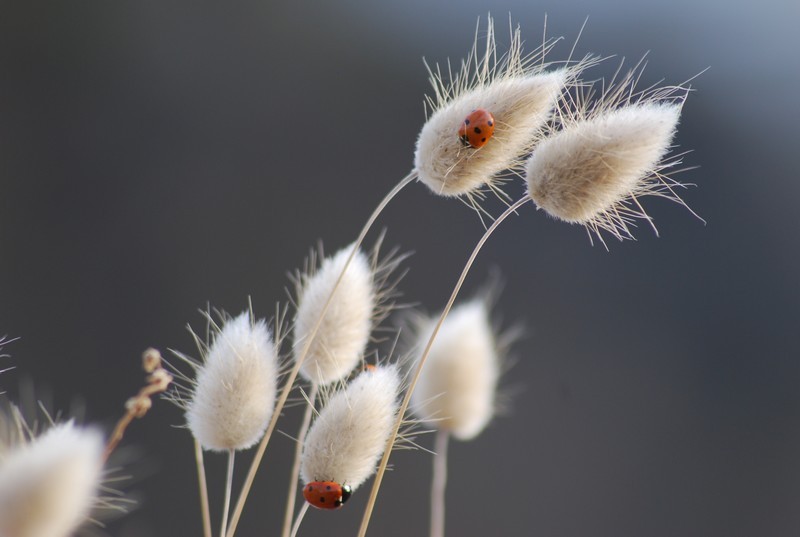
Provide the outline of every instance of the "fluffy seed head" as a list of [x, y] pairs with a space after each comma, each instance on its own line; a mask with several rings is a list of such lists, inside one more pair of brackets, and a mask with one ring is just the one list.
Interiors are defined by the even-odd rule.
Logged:
[[[377, 296], [371, 263], [367, 256], [359, 250], [348, 267], [319, 327], [300, 370], [303, 377], [310, 381], [325, 385], [342, 379], [359, 363], [369, 340], [376, 308]], [[325, 304], [331, 294], [353, 248], [347, 246], [331, 257], [324, 259], [318, 270], [313, 274], [300, 276], [298, 280], [297, 312], [294, 327], [294, 351], [296, 359], [305, 347], [307, 339], [316, 325]]]
[[71, 421], [54, 426], [28, 443], [23, 442], [2, 452], [0, 459], [0, 535], [12, 537], [67, 537], [86, 519], [95, 501], [100, 483], [103, 463], [103, 438], [97, 430], [76, 427]]
[[[411, 399], [412, 410], [420, 419], [429, 420], [434, 427], [447, 431], [460, 440], [468, 440], [478, 435], [490, 421], [495, 412], [496, 388], [500, 371], [500, 362], [497, 342], [489, 320], [489, 312], [485, 299], [476, 299], [452, 309], [437, 335]], [[438, 321], [438, 316], [421, 320], [414, 348], [418, 361]]]
[[586, 96], [578, 95], [561, 109], [558, 124], [549, 136], [538, 145], [526, 164], [526, 178], [529, 194], [538, 207], [557, 219], [583, 225], [601, 239], [600, 230], [606, 230], [618, 239], [632, 238], [629, 227], [638, 219], [644, 219], [653, 224], [638, 201], [642, 196], [653, 195], [664, 197], [685, 205], [673, 188], [685, 186], [665, 176], [665, 170], [679, 163], [679, 156], [665, 159], [675, 134], [686, 92], [683, 87], [668, 87], [652, 89], [642, 93], [634, 93], [633, 88], [638, 74], [632, 70], [621, 83], [604, 91], [603, 96], [592, 104]]
[[264, 320], [252, 321], [249, 313], [246, 312], [225, 322], [221, 329], [217, 329], [210, 347], [201, 350], [203, 357], [202, 364], [196, 364], [196, 378], [193, 382], [189, 401], [185, 403], [187, 424], [193, 435], [205, 449], [215, 450], [248, 449], [261, 438], [272, 415], [274, 407], [278, 374], [278, 354]]
[[527, 177], [530, 194], [538, 206], [554, 216], [570, 223], [588, 224], [594, 219], [614, 210], [615, 205], [640, 190], [640, 182], [654, 171], [670, 145], [679, 119], [680, 109], [677, 105], [646, 104], [623, 108], [568, 127], [541, 143], [528, 162]]
[[[419, 179], [438, 195], [477, 197], [483, 187], [493, 188], [503, 171], [520, 167], [523, 159], [537, 142], [542, 125], [550, 118], [552, 110], [564, 86], [574, 80], [582, 66], [544, 72], [542, 64], [534, 63], [553, 45], [549, 43], [530, 56], [523, 56], [520, 32], [518, 28], [513, 32], [509, 52], [498, 61], [492, 22], [489, 18], [485, 52], [479, 57], [476, 46], [458, 74], [449, 81], [444, 81], [438, 69], [430, 74], [435, 96], [427, 102], [433, 112], [419, 133], [415, 155], [415, 166]], [[458, 132], [468, 114], [477, 109], [485, 109], [495, 117], [494, 135], [479, 150], [466, 146], [459, 140]]]
[[361, 373], [342, 390], [338, 391], [327, 401], [306, 436], [301, 465], [301, 476], [305, 483], [316, 481], [330, 481], [349, 486], [354, 490], [372, 475], [383, 452], [395, 421], [401, 380], [397, 366], [377, 366]]

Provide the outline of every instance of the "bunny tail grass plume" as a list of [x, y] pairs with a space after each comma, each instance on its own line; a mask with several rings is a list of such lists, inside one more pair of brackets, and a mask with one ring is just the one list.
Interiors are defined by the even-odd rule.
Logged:
[[382, 455], [396, 418], [401, 380], [397, 365], [373, 367], [361, 373], [343, 389], [332, 395], [320, 412], [306, 437], [301, 464], [301, 476], [305, 483], [316, 481], [333, 481], [342, 485], [349, 485], [353, 491], [366, 481], [376, 470], [376, 463]]
[[13, 446], [5, 446], [0, 452], [0, 534], [4, 537], [67, 537], [86, 520], [96, 500], [102, 476], [103, 456], [103, 437], [97, 430], [77, 427], [71, 421], [51, 426], [46, 432], [26, 442], [23, 431], [19, 431], [18, 437], [19, 443]]
[[[341, 379], [351, 372], [360, 361], [370, 337], [378, 299], [373, 270], [370, 259], [359, 249], [348, 267], [312, 341], [301, 367], [300, 372], [304, 378], [316, 384], [325, 385]], [[297, 310], [294, 326], [294, 350], [296, 360], [306, 344], [306, 340], [318, 321], [324, 306], [331, 294], [352, 250], [352, 245], [342, 249], [331, 257], [325, 258], [317, 269], [313, 267], [316, 263], [313, 255], [309, 259], [305, 273], [296, 276]]]
[[[496, 388], [500, 372], [500, 359], [495, 334], [490, 324], [488, 307], [485, 299], [479, 298], [453, 308], [443, 324], [433, 345], [411, 399], [412, 410], [420, 419], [429, 420], [431, 425], [440, 430], [450, 432], [456, 439], [469, 440], [478, 435], [489, 422], [495, 413]], [[418, 354], [424, 350], [438, 319], [433, 317], [419, 320], [415, 349]]]
[[559, 129], [539, 144], [526, 165], [526, 176], [529, 194], [538, 207], [557, 219], [583, 225], [601, 239], [600, 230], [606, 230], [618, 239], [633, 238], [629, 227], [638, 219], [651, 220], [639, 203], [639, 197], [650, 195], [662, 196], [686, 206], [673, 189], [684, 186], [665, 175], [665, 170], [680, 163], [680, 155], [665, 160], [676, 131], [686, 90], [680, 87], [659, 88], [643, 94], [633, 94], [633, 71], [623, 83], [605, 92], [598, 102], [590, 105], [582, 103], [580, 96], [573, 110], [563, 110]]
[[[481, 55], [478, 51], [478, 35], [471, 54], [462, 64], [461, 71], [445, 81], [438, 67], [430, 72], [435, 95], [427, 98], [426, 107], [433, 111], [419, 134], [415, 155], [415, 166], [420, 180], [436, 194], [450, 197], [466, 195], [474, 203], [474, 197], [482, 198], [481, 189], [485, 186], [497, 192], [498, 175], [505, 170], [520, 170], [526, 157], [540, 139], [540, 129], [551, 116], [552, 111], [564, 87], [573, 83], [587, 62], [579, 62], [573, 66], [547, 72], [541, 60], [554, 44], [552, 40], [530, 55], [523, 55], [520, 28], [513, 30], [509, 51], [498, 59], [491, 16], [488, 21], [485, 49]], [[477, 148], [460, 140], [459, 130], [473, 111], [483, 109], [494, 117], [493, 134]]]
[[175, 395], [176, 400], [185, 407], [187, 424], [192, 433], [205, 449], [223, 451], [247, 449], [261, 438], [273, 413], [279, 372], [278, 353], [264, 320], [253, 321], [251, 313], [245, 312], [236, 317], [227, 320], [221, 328], [215, 326], [213, 340], [208, 347], [197, 341], [204, 359], [198, 364], [182, 354], [177, 355], [196, 369], [196, 380], [192, 381], [188, 402]]

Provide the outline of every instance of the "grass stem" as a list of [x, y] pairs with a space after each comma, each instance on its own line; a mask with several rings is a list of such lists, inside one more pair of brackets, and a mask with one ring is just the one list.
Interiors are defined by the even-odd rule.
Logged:
[[231, 496], [235, 455], [235, 449], [228, 449], [228, 461], [225, 491], [220, 536], [224, 537], [226, 532], [228, 517], [229, 513]]
[[296, 537], [300, 526], [309, 507], [309, 503], [305, 503], [301, 509], [298, 514], [297, 518], [293, 527], [292, 528], [291, 537]]
[[233, 537], [254, 479], [270, 438], [301, 367], [321, 325], [330, 304], [352, 260], [375, 221], [389, 202], [406, 186], [417, 178], [416, 171], [412, 171], [405, 177], [386, 195], [373, 212], [357, 238], [350, 255], [332, 291], [320, 313], [316, 324], [309, 334], [300, 353], [287, 377], [282, 391], [276, 404], [273, 415], [264, 436], [258, 446], [233, 513], [226, 537]]
[[208, 491], [202, 448], [199, 442], [195, 438], [194, 443], [198, 477], [198, 485], [200, 498], [201, 514], [203, 526], [203, 537], [212, 537]]
[[449, 432], [441, 429], [437, 431], [435, 440], [431, 492], [431, 506], [430, 537], [444, 537], [445, 519], [445, 496], [447, 477], [447, 453], [449, 436]]
[[310, 426], [311, 419], [314, 409], [315, 402], [319, 387], [317, 383], [312, 383], [308, 396], [308, 400], [302, 423], [296, 439], [295, 456], [290, 478], [284, 522], [282, 533], [282, 537], [289, 537], [291, 528], [297, 494], [297, 486], [299, 477], [303, 447], [304, 441]]
[[365, 537], [382, 479], [387, 467], [391, 451], [401, 426], [413, 392], [419, 379], [423, 367], [431, 350], [434, 341], [441, 327], [450, 311], [477, 256], [485, 243], [501, 223], [509, 216], [514, 213], [524, 204], [531, 200], [527, 194], [507, 208], [492, 224], [477, 243], [463, 269], [447, 303], [433, 331], [414, 372], [409, 385], [399, 409], [393, 432], [389, 438], [379, 467], [377, 471], [359, 531], [358, 537]]

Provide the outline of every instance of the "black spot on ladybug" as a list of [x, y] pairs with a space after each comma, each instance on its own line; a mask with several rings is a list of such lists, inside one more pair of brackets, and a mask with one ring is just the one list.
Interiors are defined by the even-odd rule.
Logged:
[[470, 120], [469, 119], [465, 119], [464, 123], [465, 125], [469, 125], [470, 124]]
[[476, 127], [475, 126], [474, 131], [476, 134], [480, 134], [481, 132], [480, 128]]
[[308, 488], [309, 491], [313, 491], [313, 486], [309, 485]]
[[488, 126], [493, 126], [493, 121], [490, 120], [487, 122]]
[[486, 142], [486, 138], [482, 138], [482, 142]]
[[332, 487], [329, 485], [327, 487], [326, 485], [326, 490], [331, 490]]
[[320, 503], [324, 503], [325, 502], [325, 498], [321, 496], [319, 499], [319, 501]]

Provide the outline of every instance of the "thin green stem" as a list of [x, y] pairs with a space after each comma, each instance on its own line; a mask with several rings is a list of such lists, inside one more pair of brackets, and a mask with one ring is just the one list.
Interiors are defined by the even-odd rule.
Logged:
[[450, 311], [461, 288], [478, 254], [485, 243], [501, 223], [525, 203], [531, 200], [527, 194], [505, 210], [492, 224], [477, 243], [464, 267], [447, 304], [442, 313], [431, 335], [418, 363], [399, 409], [392, 434], [387, 442], [381, 462], [376, 474], [362, 522], [359, 530], [358, 537], [365, 537], [377, 496], [388, 462], [391, 453], [391, 449], [396, 439], [410, 401], [411, 396], [415, 388], [434, 341], [441, 327]]
[[445, 519], [445, 496], [447, 477], [447, 455], [449, 432], [441, 429], [437, 431], [435, 440], [431, 489], [431, 506], [430, 537], [444, 537]]
[[287, 376], [283, 389], [276, 404], [275, 410], [265, 433], [257, 449], [232, 516], [227, 537], [233, 537], [244, 507], [248, 495], [267, 446], [286, 401], [292, 389], [297, 376], [336, 292], [347, 270], [369, 231], [377, 218], [392, 199], [407, 185], [417, 178], [416, 171], [412, 171], [397, 184], [384, 198], [373, 212], [360, 233], [333, 289], [322, 309], [315, 325], [307, 337], [301, 352], [297, 358], [293, 367]]
[[295, 456], [290, 478], [284, 522], [282, 533], [282, 537], [289, 537], [291, 529], [292, 522], [297, 494], [297, 485], [299, 477], [303, 445], [306, 436], [309, 429], [319, 386], [316, 382], [313, 382], [308, 395], [308, 401], [301, 426], [296, 439]]

